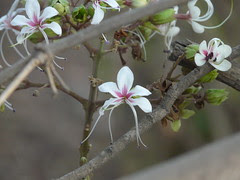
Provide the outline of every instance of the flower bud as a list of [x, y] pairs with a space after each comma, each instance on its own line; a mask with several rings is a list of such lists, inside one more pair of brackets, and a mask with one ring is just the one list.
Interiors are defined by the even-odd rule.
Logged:
[[184, 91], [184, 94], [196, 94], [203, 88], [201, 86], [195, 87], [196, 86], [192, 86], [188, 88]]
[[197, 53], [199, 49], [199, 45], [197, 44], [190, 44], [192, 45], [188, 45], [185, 49], [185, 53], [186, 59], [193, 59], [196, 53]]
[[216, 79], [219, 73], [218, 74], [217, 69], [214, 70], [204, 76], [198, 80], [198, 82], [203, 83], [207, 83], [212, 81]]
[[139, 28], [141, 32], [146, 40], [149, 40], [150, 35], [152, 34], [153, 30], [149, 28], [144, 26], [140, 26]]
[[59, 13], [59, 15], [65, 15], [70, 12], [70, 6], [68, 1], [66, 0], [51, 0], [50, 3], [50, 5], [56, 9]]
[[132, 7], [137, 8], [145, 6], [149, 3], [148, 2], [147, 0], [132, 0]]
[[124, 1], [122, 2], [124, 3], [119, 2], [121, 3], [117, 2], [120, 4], [123, 4], [130, 7], [135, 8], [137, 8], [145, 6], [149, 3], [148, 2], [147, 0], [126, 0]]
[[74, 21], [79, 22], [81, 23], [86, 21], [87, 20], [88, 12], [89, 11], [85, 8], [86, 7], [82, 5], [73, 9], [72, 16]]
[[175, 10], [171, 8], [172, 9], [167, 9], [156, 14], [151, 17], [150, 16], [150, 20], [154, 25], [158, 25], [165, 24], [171, 22], [176, 19], [174, 15], [175, 15]]
[[224, 102], [224, 101], [228, 99], [229, 92], [224, 89], [210, 89], [206, 91], [205, 96], [205, 100], [209, 103], [213, 105], [219, 105]]

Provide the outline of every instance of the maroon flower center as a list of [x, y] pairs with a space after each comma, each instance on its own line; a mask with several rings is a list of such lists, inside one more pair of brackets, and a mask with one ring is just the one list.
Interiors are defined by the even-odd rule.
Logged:
[[210, 53], [206, 56], [205, 60], [208, 61], [212, 59], [214, 55], [212, 51], [211, 53]]

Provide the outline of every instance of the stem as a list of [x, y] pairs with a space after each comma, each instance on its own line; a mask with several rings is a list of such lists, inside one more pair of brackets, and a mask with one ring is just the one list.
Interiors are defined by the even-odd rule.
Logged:
[[[96, 104], [95, 104], [97, 97], [97, 86], [95, 86], [91, 84], [90, 87], [90, 89], [88, 103], [85, 109], [85, 124], [84, 126], [83, 139], [81, 140], [85, 140], [88, 136], [90, 132], [91, 124], [93, 119], [93, 115], [96, 109]], [[99, 50], [96, 52], [89, 51], [91, 57], [93, 61], [92, 72], [92, 76], [93, 78], [97, 78], [98, 75], [99, 63], [102, 57], [103, 51], [103, 43], [105, 42], [101, 40], [101, 42]], [[80, 146], [79, 150], [80, 152], [80, 166], [81, 166], [86, 163], [86, 162], [81, 159], [83, 158], [87, 158], [90, 149], [90, 145], [88, 139]]]

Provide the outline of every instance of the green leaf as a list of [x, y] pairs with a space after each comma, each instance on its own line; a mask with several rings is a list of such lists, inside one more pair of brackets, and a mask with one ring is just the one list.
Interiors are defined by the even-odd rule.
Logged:
[[181, 120], [176, 120], [171, 123], [171, 127], [174, 132], [178, 132], [181, 126]]
[[187, 59], [193, 59], [195, 55], [198, 51], [199, 49], [199, 45], [197, 44], [190, 44], [192, 45], [188, 45], [185, 49], [185, 55]]
[[187, 109], [183, 109], [181, 112], [181, 118], [184, 119], [189, 119], [191, 116], [195, 115], [195, 111]]
[[212, 71], [204, 76], [198, 80], [198, 82], [203, 83], [208, 83], [216, 79], [219, 74], [217, 71], [219, 70], [216, 69]]

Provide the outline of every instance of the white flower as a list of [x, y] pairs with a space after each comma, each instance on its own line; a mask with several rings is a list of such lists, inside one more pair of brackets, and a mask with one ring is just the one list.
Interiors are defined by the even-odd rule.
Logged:
[[[187, 12], [187, 16], [189, 17], [185, 18], [189, 20], [187, 21], [191, 24], [194, 31], [194, 32], [198, 33], [202, 33], [206, 30], [204, 29], [212, 29], [217, 28], [224, 24], [230, 17], [232, 13], [233, 9], [233, 0], [231, 0], [231, 9], [229, 15], [219, 24], [215, 26], [206, 26], [199, 24], [202, 22], [206, 21], [211, 18], [214, 12], [214, 7], [211, 1], [212, 0], [205, 0], [205, 3], [206, 1], [208, 7], [207, 12], [203, 15], [201, 17], [201, 10], [196, 5], [196, 4], [198, 0], [192, 0], [188, 2], [188, 7], [189, 11]], [[181, 19], [181, 14], [180, 17]]]
[[[92, 24], [98, 24], [103, 20], [104, 16], [104, 11], [101, 9], [115, 9], [120, 11], [120, 7], [118, 3], [114, 0], [97, 0], [93, 3], [93, 7], [95, 11], [94, 10], [94, 15], [92, 20], [91, 23]], [[109, 5], [111, 7], [104, 7], [99, 4], [102, 2], [103, 2]]]
[[136, 134], [138, 146], [139, 146], [139, 141], [140, 141], [142, 145], [146, 147], [142, 141], [139, 133], [138, 124], [138, 119], [136, 111], [134, 107], [135, 106], [139, 106], [145, 113], [149, 113], [152, 112], [152, 107], [148, 99], [141, 96], [148, 96], [152, 93], [150, 91], [143, 87], [138, 85], [133, 88], [132, 87], [134, 79], [134, 76], [132, 72], [129, 67], [125, 66], [123, 67], [122, 67], [118, 73], [117, 78], [117, 84], [114, 82], [106, 82], [99, 86], [99, 91], [106, 93], [110, 93], [113, 97], [108, 100], [105, 101], [104, 105], [100, 108], [99, 112], [99, 116], [87, 138], [81, 143], [83, 143], [88, 139], [93, 131], [101, 116], [104, 115], [104, 111], [109, 110], [111, 110], [109, 116], [109, 129], [111, 138], [111, 142], [113, 142], [111, 127], [110, 121], [111, 115], [114, 109], [121, 104], [125, 103], [129, 105], [133, 113], [135, 120], [136, 130]]
[[[11, 25], [11, 22], [14, 17], [19, 13], [23, 12], [24, 10], [24, 8], [20, 8], [16, 9], [18, 5], [19, 1], [14, 1], [14, 2], [11, 7], [7, 14], [0, 18], [0, 31], [4, 31], [1, 38], [0, 43], [0, 52], [2, 59], [6, 65], [10, 67], [11, 66], [6, 59], [4, 54], [3, 51], [3, 45], [4, 39], [7, 35], [7, 38], [10, 44], [14, 49], [17, 54], [22, 58], [24, 58], [24, 56], [14, 45], [14, 43], [10, 37], [9, 32], [9, 30], [13, 31], [15, 34], [15, 35], [19, 34], [20, 30], [21, 30], [20, 27], [15, 26]], [[1, 69], [1, 65], [0, 67]]]
[[197, 66], [201, 66], [208, 62], [215, 68], [221, 71], [227, 71], [231, 68], [232, 64], [228, 60], [224, 59], [227, 58], [232, 53], [232, 49], [229, 45], [225, 45], [220, 39], [216, 38], [214, 38], [208, 43], [208, 47], [205, 39], [199, 46], [199, 53], [196, 53], [194, 59]]
[[188, 7], [189, 11], [188, 11], [190, 18], [189, 17], [189, 22], [192, 26], [193, 30], [197, 33], [203, 33], [206, 26], [204, 26], [198, 23], [199, 22], [203, 22], [208, 20], [209, 19], [210, 19], [214, 12], [214, 7], [211, 1], [209, 0], [205, 0], [205, 1], [207, 4], [208, 8], [207, 12], [203, 15], [201, 17], [201, 10], [195, 5], [198, 0], [192, 0], [188, 2]]
[[62, 35], [62, 30], [60, 25], [58, 23], [54, 22], [48, 24], [44, 21], [46, 20], [57, 15], [58, 15], [58, 11], [55, 9], [51, 7], [46, 7], [43, 11], [42, 15], [40, 15], [40, 6], [38, 1], [36, 0], [27, 0], [25, 6], [26, 13], [28, 17], [28, 18], [22, 15], [18, 15], [12, 20], [11, 25], [15, 26], [19, 26], [23, 27], [17, 38], [18, 43], [23, 43], [25, 39], [26, 39], [34, 33], [38, 31], [41, 31], [46, 40], [46, 34], [43, 30], [49, 28], [58, 35]]

